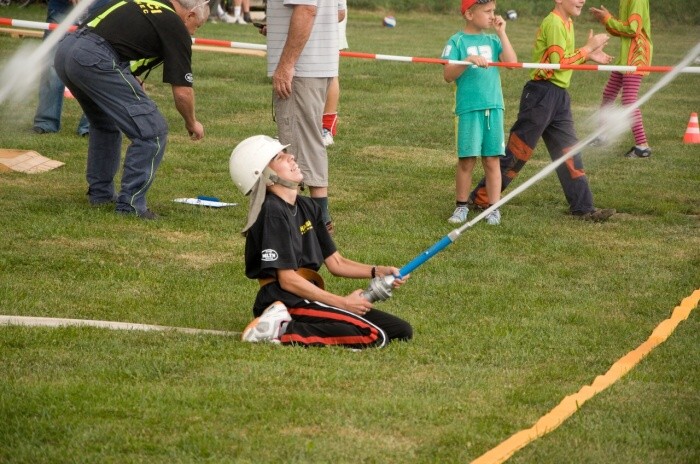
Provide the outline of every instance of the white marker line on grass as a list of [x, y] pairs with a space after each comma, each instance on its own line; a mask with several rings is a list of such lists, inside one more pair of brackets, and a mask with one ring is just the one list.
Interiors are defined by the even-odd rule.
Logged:
[[240, 332], [225, 331], [163, 326], [122, 322], [91, 320], [56, 318], [0, 315], [0, 325], [11, 325], [41, 327], [53, 327], [84, 326], [120, 330], [155, 331], [160, 331], [164, 332], [168, 331], [191, 334], [205, 334], [231, 336], [241, 336]]
[[591, 385], [582, 387], [576, 394], [565, 397], [559, 404], [548, 413], [540, 418], [532, 427], [516, 433], [509, 438], [471, 462], [471, 464], [501, 463], [507, 460], [516, 452], [535, 440], [553, 431], [580, 408], [584, 403], [613, 384], [638, 364], [642, 359], [671, 335], [679, 323], [687, 319], [700, 300], [700, 289], [696, 289], [692, 295], [684, 299], [673, 311], [671, 317], [661, 322], [646, 341], [614, 363], [604, 375], [596, 377]]

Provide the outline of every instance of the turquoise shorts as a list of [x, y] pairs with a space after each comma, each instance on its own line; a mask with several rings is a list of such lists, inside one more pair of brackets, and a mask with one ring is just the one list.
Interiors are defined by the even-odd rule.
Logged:
[[503, 156], [505, 153], [503, 109], [490, 109], [473, 111], [456, 116], [455, 121], [457, 145], [457, 154], [459, 158], [467, 157], [488, 156]]

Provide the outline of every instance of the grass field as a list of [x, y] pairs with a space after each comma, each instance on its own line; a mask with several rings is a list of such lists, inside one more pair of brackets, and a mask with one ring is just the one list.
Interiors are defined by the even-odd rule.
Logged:
[[[642, 108], [654, 156], [647, 160], [629, 160], [620, 156], [633, 144], [630, 133], [611, 146], [586, 150], [584, 160], [597, 205], [619, 210], [607, 224], [589, 224], [570, 218], [557, 178], [549, 176], [502, 207], [503, 221], [498, 228], [479, 223], [456, 242], [414, 272], [408, 284], [379, 306], [412, 322], [415, 340], [359, 353], [338, 349], [306, 349], [244, 344], [232, 337], [115, 331], [92, 328], [0, 327], [0, 463], [174, 463], [178, 462], [417, 463], [469, 462], [531, 424], [644, 341], [681, 301], [700, 287], [700, 146], [681, 143], [690, 113], [700, 111], [699, 75], [682, 74]], [[228, 158], [233, 146], [248, 135], [275, 133], [264, 58], [198, 51], [194, 56], [198, 115], [208, 134], [200, 143], [191, 142], [172, 103], [170, 88], [153, 72], [146, 86], [171, 124], [169, 147], [149, 196], [149, 206], [163, 217], [155, 223], [118, 217], [107, 208], [89, 208], [85, 195], [86, 140], [73, 134], [81, 111], [73, 100], [65, 103], [63, 131], [39, 137], [30, 131], [36, 96], [0, 107], [0, 147], [35, 150], [66, 165], [42, 175], [0, 174], [0, 314], [104, 320], [235, 331], [246, 326], [257, 285], [243, 275], [243, 227], [247, 204], [229, 180]], [[453, 87], [443, 82], [439, 65], [341, 59], [341, 126], [330, 153], [331, 203], [337, 242], [344, 255], [364, 262], [404, 265], [453, 229], [447, 222], [454, 203]], [[509, 463], [700, 463], [700, 324], [696, 310], [673, 334], [621, 380], [591, 400], [558, 429], [519, 451]], [[446, 39], [460, 27], [459, 17], [413, 13], [398, 16], [395, 30], [381, 28], [382, 12], [351, 11], [348, 36], [352, 51], [438, 58]], [[607, 74], [577, 71], [570, 90], [579, 136], [589, 135]], [[674, 65], [700, 36], [700, 26], [655, 30], [655, 65]], [[539, 18], [523, 18], [507, 26], [521, 61], [531, 61], [530, 47]], [[255, 28], [208, 24], [197, 33], [201, 37], [263, 43]], [[508, 129], [514, 120], [526, 70], [502, 71]], [[242, 206], [215, 210], [172, 203], [172, 198], [211, 195]], [[541, 145], [514, 186], [549, 164]], [[29, 41], [0, 35], [0, 63]], [[366, 282], [334, 279], [326, 274], [328, 287], [339, 294], [365, 287]], [[0, 15], [42, 21], [43, 9], [0, 8]], [[583, 18], [576, 25], [579, 45], [596, 25]], [[643, 80], [643, 93], [661, 78], [658, 73]]]

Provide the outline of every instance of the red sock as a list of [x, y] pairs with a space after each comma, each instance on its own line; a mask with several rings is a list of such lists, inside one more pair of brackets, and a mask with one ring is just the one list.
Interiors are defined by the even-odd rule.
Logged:
[[334, 137], [337, 132], [337, 125], [338, 117], [337, 113], [323, 113], [322, 124], [323, 128], [329, 130]]

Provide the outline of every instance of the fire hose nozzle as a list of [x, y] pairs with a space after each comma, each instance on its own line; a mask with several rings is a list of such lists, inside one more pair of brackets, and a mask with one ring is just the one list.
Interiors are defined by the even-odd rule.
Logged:
[[381, 277], [377, 277], [371, 280], [367, 289], [363, 294], [364, 298], [371, 302], [382, 301], [389, 299], [392, 295], [393, 282], [396, 278], [392, 275], [388, 275]]

